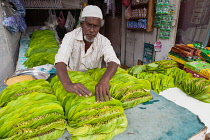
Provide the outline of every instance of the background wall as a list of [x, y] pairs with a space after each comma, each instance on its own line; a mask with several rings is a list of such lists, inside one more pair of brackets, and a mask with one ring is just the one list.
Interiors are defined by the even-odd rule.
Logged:
[[210, 1], [208, 0], [182, 0], [181, 3], [179, 20], [177, 36], [176, 43], [190, 44], [193, 43], [201, 43], [205, 45], [203, 46], [206, 46], [209, 38], [208, 31], [210, 28]]
[[[11, 33], [7, 30], [6, 30], [2, 24], [2, 14], [0, 14], [0, 49], [0, 85], [4, 85], [4, 80], [15, 71], [15, 68], [18, 55], [19, 41], [21, 33]], [[2, 8], [0, 5], [0, 13], [2, 13]]]
[[[172, 27], [171, 35], [170, 39], [158, 39], [157, 36], [159, 29], [157, 28], [153, 28], [155, 29], [151, 32], [149, 32], [138, 30], [127, 30], [126, 27], [126, 21], [123, 13], [122, 16], [122, 35], [121, 58], [121, 62], [127, 66], [130, 67], [138, 64], [138, 60], [143, 60], [144, 43], [156, 44], [154, 43], [159, 40], [160, 41], [162, 42], [162, 51], [155, 54], [155, 61], [166, 59], [167, 59], [167, 57], [168, 53], [173, 46], [175, 42], [177, 28], [178, 22], [179, 12], [180, 4], [181, 0], [171, 1], [171, 4], [173, 4], [176, 6], [175, 17], [174, 15], [175, 20], [173, 24], [173, 29]], [[123, 11], [127, 8], [123, 6]], [[123, 42], [125, 42], [125, 45], [123, 45]]]

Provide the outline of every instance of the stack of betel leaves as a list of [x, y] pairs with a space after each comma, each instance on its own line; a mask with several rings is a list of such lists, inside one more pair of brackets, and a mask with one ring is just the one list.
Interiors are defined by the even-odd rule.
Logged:
[[151, 86], [154, 92], [155, 91], [157, 93], [159, 93], [166, 89], [175, 87], [174, 82], [174, 78], [171, 77], [160, 73], [152, 73], [146, 72], [143, 72], [139, 73], [135, 76], [140, 79], [145, 79], [151, 82]]
[[81, 140], [79, 139], [86, 140], [107, 140], [111, 139], [116, 135], [122, 132], [126, 129], [127, 125], [127, 119], [124, 113], [124, 110], [120, 101], [115, 99], [105, 102], [96, 102], [95, 97], [95, 86], [97, 83], [91, 76], [86, 73], [75, 71], [71, 71], [67, 73], [71, 79], [75, 83], [81, 83], [89, 89], [93, 94], [93, 95], [87, 98], [79, 96], [73, 93], [67, 93], [60, 82], [57, 76], [52, 79], [50, 83], [53, 88], [55, 94], [58, 98], [62, 105], [65, 111], [65, 116], [67, 117], [68, 123], [67, 129], [70, 134], [72, 134], [72, 140]]
[[174, 84], [176, 87], [180, 87], [180, 84], [184, 81], [190, 78], [192, 78], [192, 74], [191, 73], [187, 73], [187, 72], [179, 68], [170, 68], [172, 69], [167, 69], [167, 70], [165, 74], [166, 75], [174, 78]]
[[169, 88], [171, 88], [175, 87], [174, 80], [174, 78], [170, 76], [166, 75], [167, 71], [171, 69], [179, 69], [177, 63], [173, 60], [159, 60], [161, 61], [156, 61], [152, 63], [144, 65], [137, 65], [132, 67], [127, 70], [129, 74], [130, 74], [139, 79], [143, 79], [148, 80], [151, 84], [151, 89], [157, 93], [158, 93]]
[[62, 136], [66, 127], [71, 136], [72, 140], [107, 140], [111, 139], [116, 135], [125, 131], [128, 124], [128, 121], [124, 112], [124, 109], [130, 108], [140, 103], [146, 102], [152, 98], [150, 92], [151, 86], [149, 81], [145, 80], [141, 80], [129, 75], [127, 71], [120, 68], [118, 68], [117, 72], [110, 82], [110, 92], [112, 96], [112, 100], [105, 102], [96, 102], [95, 96], [95, 86], [105, 71], [107, 69], [98, 69], [100, 68], [90, 70], [85, 73], [77, 71], [73, 71], [67, 72], [73, 83], [81, 83], [89, 89], [94, 94], [87, 98], [78, 96], [74, 93], [67, 93], [56, 75], [49, 82], [42, 79], [36, 80], [29, 80], [16, 83], [11, 85], [4, 89], [0, 95], [0, 104], [3, 108], [0, 111], [0, 139], [16, 139], [20, 140], [29, 139], [56, 139]]
[[184, 80], [180, 83], [179, 87], [180, 89], [190, 96], [203, 102], [210, 103], [210, 81], [202, 78], [189, 78]]
[[[176, 61], [172, 60], [160, 60], [162, 61], [158, 61], [145, 65], [137, 65], [132, 67], [128, 69], [129, 74], [130, 74], [140, 79], [145, 79], [151, 82], [152, 91], [153, 90], [157, 93], [158, 93], [169, 88], [176, 87], [180, 88], [180, 89], [188, 95], [203, 102], [210, 103], [210, 81], [203, 78], [195, 78], [191, 73], [187, 73], [186, 71], [179, 68], [178, 68], [176, 64], [172, 64]], [[156, 66], [153, 64], [157, 64]], [[169, 64], [166, 63], [168, 62]], [[151, 67], [153, 68], [148, 68]]]
[[58, 50], [58, 43], [55, 37], [55, 35], [54, 31], [50, 30], [36, 30], [38, 31], [34, 31], [30, 36], [30, 40], [27, 52], [25, 53], [25, 57], [29, 58], [23, 63], [27, 68], [31, 68], [36, 66], [48, 64], [52, 64], [53, 65], [55, 60], [55, 56]]
[[[116, 73], [110, 81], [110, 93], [112, 97], [121, 101], [123, 106], [125, 109], [133, 107], [140, 103], [146, 102], [147, 101], [151, 99], [152, 97], [150, 93], [151, 87], [151, 85], [149, 81], [144, 79], [138, 79], [132, 76], [125, 70], [119, 67]], [[106, 69], [106, 68], [101, 69], [99, 68], [95, 69], [92, 69], [87, 71], [97, 82], [99, 81]]]
[[49, 82], [42, 79], [38, 80], [32, 80], [20, 82], [11, 85], [4, 89], [0, 95], [0, 104], [2, 107], [0, 110], [0, 139], [12, 139], [16, 140], [35, 139], [56, 139], [62, 136], [66, 127], [66, 122], [63, 109], [61, 105], [56, 96], [52, 94], [53, 92], [50, 86]]

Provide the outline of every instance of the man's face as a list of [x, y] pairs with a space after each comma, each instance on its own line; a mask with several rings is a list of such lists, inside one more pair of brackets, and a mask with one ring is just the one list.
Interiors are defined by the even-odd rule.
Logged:
[[86, 17], [84, 22], [82, 23], [81, 24], [82, 31], [84, 36], [84, 39], [89, 42], [93, 42], [93, 41], [100, 29], [100, 25], [101, 21], [100, 18], [92, 17]]

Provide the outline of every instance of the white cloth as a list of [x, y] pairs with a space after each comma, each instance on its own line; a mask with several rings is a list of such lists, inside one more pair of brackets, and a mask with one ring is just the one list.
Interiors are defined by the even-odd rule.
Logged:
[[210, 104], [208, 103], [203, 102], [198, 100], [194, 98], [189, 96], [181, 90], [178, 88], [170, 88], [168, 89], [163, 91], [159, 93], [161, 95], [167, 99], [170, 100], [178, 105], [183, 107], [187, 109], [198, 116], [202, 123], [203, 122], [207, 127], [207, 133], [210, 133]]
[[97, 68], [98, 66], [100, 69], [102, 60], [104, 57], [104, 61], [107, 63], [112, 61], [120, 65], [120, 62], [118, 58], [117, 58], [113, 48], [111, 45], [110, 41], [105, 37], [99, 33], [97, 35], [94, 39], [94, 41], [89, 48], [85, 54], [85, 44], [83, 40], [82, 28], [80, 27], [71, 32], [67, 33], [64, 37], [60, 48], [58, 52], [55, 57], [55, 63], [59, 62], [63, 62], [73, 70], [76, 71], [83, 71], [83, 72], [89, 69]]
[[95, 17], [103, 19], [102, 11], [101, 10], [98, 6], [93, 5], [90, 5], [86, 6], [83, 10], [81, 17]]

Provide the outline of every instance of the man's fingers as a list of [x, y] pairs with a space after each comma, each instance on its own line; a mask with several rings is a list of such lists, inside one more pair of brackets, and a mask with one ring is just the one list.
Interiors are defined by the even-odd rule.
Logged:
[[88, 97], [88, 96], [81, 88], [79, 91], [80, 95], [81, 93], [84, 97]]
[[113, 100], [112, 99], [110, 92], [107, 93], [109, 100]]
[[96, 102], [97, 102], [101, 101], [99, 99], [99, 94], [97, 92], [95, 96], [96, 96]]
[[106, 102], [107, 101], [106, 94], [106, 92], [105, 89], [101, 95], [103, 97], [100, 97], [104, 99], [102, 100]]
[[82, 94], [80, 94], [78, 90], [75, 90], [75, 92], [78, 96], [82, 96]]
[[84, 85], [80, 84], [80, 89], [81, 91], [79, 92], [82, 92], [88, 95], [89, 96], [93, 95], [92, 94], [91, 91], [87, 89]]
[[92, 92], [91, 94], [91, 90], [90, 92], [85, 86], [80, 83], [75, 83], [74, 86], [75, 91], [74, 91], [77, 95], [86, 97], [91, 96]]

